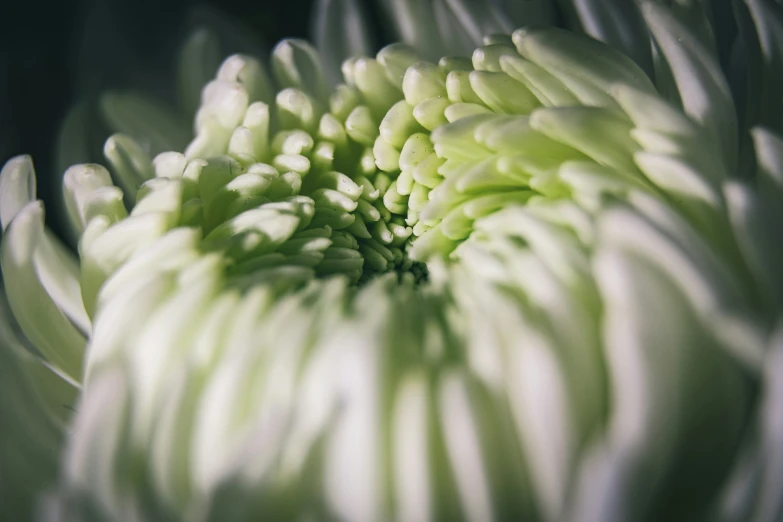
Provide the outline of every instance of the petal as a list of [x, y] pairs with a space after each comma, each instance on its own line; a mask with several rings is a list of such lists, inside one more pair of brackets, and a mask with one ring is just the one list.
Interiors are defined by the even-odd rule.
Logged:
[[[62, 175], [71, 165], [89, 163], [92, 158], [92, 145], [90, 141], [89, 131], [92, 125], [97, 124], [89, 105], [86, 101], [78, 101], [67, 113], [60, 127], [57, 140], [57, 150], [55, 160], [55, 171], [57, 175], [57, 185], [62, 184]], [[80, 229], [71, 222], [67, 205], [61, 197], [55, 199], [50, 206], [50, 211], [61, 218], [65, 232], [65, 239], [71, 245], [75, 245], [78, 241]]]
[[244, 87], [247, 94], [248, 103], [257, 102], [271, 103], [273, 98], [274, 88], [265, 68], [258, 60], [250, 56], [237, 54], [226, 58], [218, 70], [216, 76], [216, 80], [237, 83]]
[[118, 479], [124, 468], [130, 464], [127, 438], [124, 434], [129, 425], [128, 418], [129, 403], [127, 379], [120, 367], [101, 373], [93, 379], [78, 406], [78, 415], [73, 427], [63, 465], [68, 484], [83, 493], [87, 492], [101, 506], [103, 518], [121, 520], [129, 518], [128, 507], [126, 503], [118, 501], [122, 493]]
[[477, 412], [473, 411], [465, 377], [457, 372], [453, 371], [442, 374], [439, 389], [440, 422], [443, 427], [444, 439], [459, 497], [466, 520], [477, 521], [494, 519], [491, 492], [487, 474], [486, 463], [482, 454], [480, 431], [476, 421]]
[[635, 196], [646, 217], [629, 210], [613, 209], [603, 214], [599, 222], [599, 234], [607, 242], [634, 253], [667, 275], [680, 289], [705, 325], [709, 327], [722, 342], [722, 346], [749, 368], [756, 369], [760, 363], [762, 350], [760, 326], [757, 319], [750, 314], [743, 288], [721, 260], [707, 246], [695, 231], [671, 211], [648, 197]]
[[646, 73], [634, 62], [619, 51], [603, 43], [556, 28], [529, 28], [516, 30], [513, 35], [513, 41], [521, 56], [546, 69], [561, 79], [570, 77], [592, 85], [607, 92], [612, 84], [623, 83], [647, 92], [655, 92], [653, 85]]
[[341, 81], [340, 66], [346, 59], [359, 56], [369, 56], [373, 50], [373, 40], [370, 33], [371, 29], [362, 3], [357, 0], [318, 0], [313, 14], [312, 25], [313, 40], [322, 58], [326, 75], [333, 85]]
[[646, 152], [637, 152], [634, 156], [634, 160], [650, 181], [662, 190], [684, 198], [700, 202], [719, 211], [722, 207], [722, 196], [710, 179], [705, 179], [703, 175], [685, 162], [665, 154], [657, 154]]
[[29, 203], [36, 200], [36, 179], [32, 159], [28, 156], [17, 156], [7, 161], [0, 173], [0, 220], [3, 232], [7, 229], [14, 217]]
[[633, 160], [633, 155], [639, 148], [630, 135], [631, 125], [619, 112], [593, 107], [569, 107], [565, 108], [552, 108], [535, 110], [531, 115], [529, 121], [531, 127], [551, 138], [575, 149], [590, 157], [599, 163], [621, 171], [633, 173], [637, 170]]
[[83, 300], [86, 311], [91, 316], [95, 313], [98, 293], [106, 279], [128, 260], [137, 250], [151, 244], [165, 233], [169, 228], [169, 218], [163, 213], [149, 213], [127, 218], [111, 226], [107, 223], [97, 219], [92, 222], [95, 226], [95, 236], [86, 241], [90, 228], [86, 232], [80, 245], [81, 255], [81, 283]]
[[104, 154], [111, 165], [120, 187], [125, 195], [132, 201], [141, 184], [154, 176], [153, 164], [150, 157], [134, 139], [121, 134], [113, 134], [106, 142], [104, 146]]
[[652, 71], [652, 61], [650, 51], [648, 32], [638, 7], [632, 2], [627, 2], [623, 0], [570, 0], [573, 9], [585, 33], [621, 51], [635, 61], [649, 75]]
[[186, 115], [194, 116], [200, 102], [201, 89], [213, 78], [219, 67], [221, 58], [221, 51], [218, 37], [214, 32], [204, 27], [193, 30], [180, 48], [177, 66], [177, 78], [180, 107]]
[[215, 296], [216, 287], [221, 281], [221, 263], [220, 258], [205, 256], [186, 267], [179, 277], [184, 279], [193, 277], [189, 284], [182, 284], [165, 299], [161, 299], [141, 328], [133, 344], [128, 345], [126, 354], [134, 403], [132, 437], [141, 444], [150, 439], [157, 414], [157, 406], [166, 392], [167, 374], [174, 370], [190, 345], [190, 335], [203, 318], [210, 302]]
[[760, 490], [760, 497], [755, 515], [754, 521], [763, 522], [772, 522], [779, 519], [783, 511], [783, 498], [779, 493], [783, 487], [783, 414], [783, 346], [783, 331], [779, 328], [774, 334], [764, 367], [764, 395], [762, 401], [761, 412], [762, 452], [764, 460]]
[[63, 189], [66, 208], [71, 222], [75, 229], [81, 234], [89, 223], [90, 219], [96, 216], [96, 212], [107, 217], [112, 221], [123, 218], [127, 213], [122, 202], [123, 193], [113, 185], [108, 171], [102, 166], [95, 164], [73, 165], [65, 172], [63, 180]]
[[783, 49], [783, 7], [770, 0], [745, 0], [744, 4], [750, 16], [738, 16], [742, 29], [745, 29], [743, 36], [748, 55], [749, 76], [748, 91], [749, 104], [748, 125], [761, 125], [769, 127], [779, 133], [783, 131]]
[[445, 55], [468, 55], [481, 44], [484, 37], [495, 34], [508, 34], [513, 28], [511, 21], [490, 2], [471, 0], [435, 0], [433, 4], [436, 24], [446, 50]]
[[712, 136], [716, 150], [727, 161], [729, 173], [736, 169], [738, 140], [737, 129], [737, 118], [731, 92], [719, 66], [715, 59], [698, 39], [664, 7], [652, 1], [645, 1], [642, 5], [642, 11], [653, 35], [673, 75], [685, 113], [703, 125], [705, 132]]
[[14, 480], [4, 480], [2, 485], [4, 500], [2, 512], [17, 519], [34, 519], [32, 511], [40, 508], [41, 492], [56, 482], [60, 455], [78, 391], [77, 387], [47, 366], [45, 362], [32, 354], [22, 344], [12, 329], [13, 318], [6, 302], [4, 292], [0, 291], [0, 328], [0, 393], [4, 397], [0, 404], [0, 423], [3, 427], [3, 435], [0, 439], [0, 455], [5, 475]]
[[47, 423], [59, 430], [67, 427], [80, 390], [79, 385], [48, 364], [47, 361], [31, 353], [19, 338], [19, 333], [14, 331], [14, 320], [4, 292], [0, 299], [0, 339], [2, 339], [2, 355], [16, 371], [9, 371], [8, 375], [14, 374], [13, 381], [15, 385], [5, 384], [7, 391], [13, 391], [16, 385], [19, 393], [30, 401], [25, 408], [28, 414], [36, 417], [40, 413], [42, 418], [46, 418]]
[[397, 510], [400, 520], [413, 521], [430, 521], [433, 508], [432, 503], [429, 466], [428, 431], [428, 412], [427, 385], [424, 375], [412, 374], [403, 379], [398, 386], [394, 409], [392, 416], [394, 487], [397, 493]]
[[83, 334], [89, 335], [91, 328], [90, 320], [85, 312], [81, 294], [79, 261], [71, 250], [61, 243], [59, 239], [46, 228], [35, 255], [35, 268], [42, 285], [55, 304]]
[[321, 60], [315, 48], [305, 41], [301, 40], [290, 39], [281, 41], [275, 48], [272, 54], [272, 68], [279, 88], [283, 89], [291, 87], [304, 91], [320, 103], [327, 104], [329, 93], [329, 85], [321, 65]]
[[[631, 465], [631, 493], [635, 504], [631, 508], [647, 507], [651, 495], [660, 490], [677, 491], [678, 484], [689, 484], [687, 497], [661, 498], [652, 509], [663, 507], [687, 510], [682, 504], [697, 505], [710, 500], [732, 458], [747, 418], [750, 387], [743, 370], [724, 351], [716, 350], [710, 327], [700, 325], [686, 297], [670, 277], [643, 256], [607, 243], [600, 248], [595, 261], [596, 276], [604, 303], [603, 333], [611, 385], [612, 409], [607, 440], [611, 452], [622, 458], [616, 463], [623, 466]], [[665, 511], [661, 519], [675, 518]], [[633, 515], [634, 520], [647, 518]]]
[[60, 310], [45, 289], [35, 267], [35, 255], [44, 236], [43, 207], [40, 202], [32, 202], [23, 208], [6, 232], [1, 246], [2, 252], [2, 272], [11, 308], [24, 334], [52, 365], [60, 370], [76, 382], [80, 382], [82, 374], [82, 360], [85, 343], [85, 339]]
[[783, 200], [783, 139], [768, 129], [761, 127], [755, 127], [751, 132], [754, 143], [758, 165], [758, 182], [762, 192], [774, 192], [773, 200], [778, 204]]
[[136, 93], [111, 91], [102, 95], [100, 99], [100, 107], [101, 113], [111, 131], [124, 133], [137, 140], [145, 151], [151, 156], [170, 150], [182, 150], [187, 142], [190, 135], [189, 129], [182, 118], [161, 102]]
[[775, 226], [775, 223], [762, 206], [761, 198], [749, 187], [738, 182], [730, 182], [724, 188], [728, 212], [738, 246], [754, 276], [759, 291], [766, 296], [772, 310], [779, 310], [783, 300], [783, 274], [780, 269], [783, 264], [783, 248], [775, 238], [781, 229]]
[[574, 434], [572, 430], [571, 407], [568, 397], [564, 375], [548, 341], [530, 327], [517, 323], [518, 339], [525, 339], [524, 343], [512, 347], [507, 369], [510, 403], [519, 434], [524, 444], [526, 458], [529, 464], [533, 488], [538, 500], [539, 509], [547, 519], [557, 520], [564, 506], [569, 470], [575, 447]]

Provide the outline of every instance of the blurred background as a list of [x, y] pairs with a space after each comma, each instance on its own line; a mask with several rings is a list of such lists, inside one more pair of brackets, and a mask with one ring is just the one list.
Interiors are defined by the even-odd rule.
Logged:
[[[52, 141], [68, 107], [81, 95], [106, 88], [123, 88], [130, 81], [153, 85], [155, 74], [165, 77], [172, 67], [176, 47], [186, 31], [190, 12], [199, 7], [216, 8], [242, 21], [267, 48], [284, 36], [306, 37], [312, 0], [288, 0], [281, 2], [234, 0], [210, 1], [186, 0], [66, 0], [61, 2], [21, 1], [0, 1], [0, 18], [4, 26], [0, 34], [0, 117], [3, 161], [9, 156], [24, 153], [32, 154], [40, 169], [49, 158]], [[93, 69], [85, 75], [87, 66]]]

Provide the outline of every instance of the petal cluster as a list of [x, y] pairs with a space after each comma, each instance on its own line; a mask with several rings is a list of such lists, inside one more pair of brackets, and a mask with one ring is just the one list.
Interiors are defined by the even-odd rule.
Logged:
[[[278, 43], [267, 66], [249, 55], [231, 55], [201, 91], [192, 140], [180, 150], [160, 151], [178, 131], [145, 104], [119, 94], [103, 103], [127, 130], [108, 139], [103, 150], [108, 167], [85, 163], [68, 168], [63, 179], [66, 213], [78, 237], [78, 261], [46, 228], [30, 158], [13, 158], [0, 175], [3, 281], [22, 339], [9, 359], [40, 382], [46, 408], [59, 392], [75, 407], [58, 487], [48, 506], [66, 520], [254, 520], [260, 519], [633, 521], [638, 520], [776, 520], [781, 512], [781, 366], [782, 249], [775, 240], [783, 226], [783, 123], [746, 112], [738, 123], [736, 99], [715, 58], [709, 34], [687, 25], [683, 13], [647, 0], [632, 19], [650, 29], [654, 54], [602, 18], [584, 15], [588, 2], [574, 2], [584, 24], [618, 48], [569, 31], [543, 27], [486, 36], [470, 57], [460, 56], [485, 34], [508, 27], [495, 9], [472, 12], [467, 1], [422, 4], [400, 1], [386, 4], [408, 43], [384, 47], [376, 56], [347, 59], [336, 87], [315, 48], [298, 39]], [[454, 21], [460, 31], [424, 30], [430, 6], [437, 22]], [[356, 3], [336, 1], [334, 9], [359, 15]], [[197, 62], [184, 60], [183, 69], [202, 78]], [[759, 16], [763, 2], [749, 2], [747, 14]], [[441, 46], [455, 54], [432, 62]]]

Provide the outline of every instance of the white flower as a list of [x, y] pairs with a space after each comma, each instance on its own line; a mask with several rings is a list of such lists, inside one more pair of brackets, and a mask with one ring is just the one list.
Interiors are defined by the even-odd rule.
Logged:
[[[79, 237], [78, 260], [45, 229], [30, 158], [12, 158], [0, 174], [3, 278], [10, 310], [45, 369], [12, 335], [2, 356], [27, 371], [50, 409], [56, 385], [79, 398], [66, 438], [60, 482], [45, 505], [43, 518], [129, 520], [435, 519], [584, 521], [707, 520], [774, 522], [783, 514], [781, 319], [783, 249], [775, 239], [783, 228], [783, 91], [779, 88], [783, 39], [782, 8], [771, 0], [736, 3], [739, 50], [727, 56], [715, 12], [697, 2], [564, 2], [566, 23], [605, 42], [554, 27], [512, 27], [556, 20], [552, 3], [388, 0], [381, 5], [401, 40], [368, 58], [370, 32], [358, 1], [321, 1], [314, 26], [317, 50], [304, 41], [286, 40], [274, 47], [268, 69], [256, 56], [232, 55], [202, 89], [191, 141], [182, 151], [159, 151], [175, 131], [141, 98], [109, 98], [103, 109], [126, 132], [108, 138], [104, 150], [110, 170], [92, 163], [71, 166], [63, 176], [66, 214]], [[193, 43], [180, 62], [183, 71], [213, 51]], [[744, 49], [748, 72], [735, 71]], [[30, 406], [40, 423], [49, 409]], [[55, 445], [63, 432], [46, 423]], [[4, 408], [0, 414], [14, 422], [18, 410]], [[731, 93], [747, 78], [745, 97]]]

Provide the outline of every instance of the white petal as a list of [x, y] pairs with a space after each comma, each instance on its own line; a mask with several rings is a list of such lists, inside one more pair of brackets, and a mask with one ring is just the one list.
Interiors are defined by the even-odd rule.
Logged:
[[127, 426], [128, 400], [127, 382], [122, 370], [116, 368], [101, 373], [90, 384], [78, 406], [78, 415], [74, 424], [64, 464], [64, 470], [68, 483], [95, 498], [103, 508], [108, 510], [112, 519], [119, 520], [123, 519], [122, 511], [127, 502], [120, 502], [121, 494], [121, 487], [118, 481], [121, 469], [128, 465], [129, 452], [125, 442], [124, 432]]
[[639, 468], [640, 459], [631, 452], [621, 447], [617, 448], [610, 447], [605, 440], [601, 441], [584, 451], [574, 480], [575, 484], [570, 497], [567, 515], [562, 519], [569, 522], [622, 522], [642, 519], [640, 512], [644, 510], [650, 490], [636, 487], [635, 477], [643, 473]]
[[729, 172], [733, 172], [737, 164], [737, 118], [731, 92], [717, 62], [703, 44], [664, 7], [652, 1], [645, 1], [642, 5], [643, 13], [651, 31], [673, 74], [685, 112], [703, 125], [705, 132], [710, 133], [713, 137], [717, 153], [723, 156], [728, 165]]
[[319, 0], [316, 5], [312, 21], [314, 38], [314, 42], [322, 58], [326, 74], [333, 85], [341, 81], [340, 66], [348, 58], [359, 56], [369, 56], [373, 50], [373, 45], [370, 33], [370, 26], [362, 3], [357, 0]]
[[722, 210], [722, 196], [710, 179], [706, 179], [704, 175], [685, 162], [666, 154], [656, 154], [648, 152], [638, 152], [633, 156], [636, 163], [650, 180], [661, 189], [674, 195], [705, 204], [719, 212]]
[[570, 0], [585, 32], [589, 35], [608, 44], [624, 53], [636, 61], [639, 66], [649, 74], [652, 70], [652, 64], [648, 32], [637, 6], [632, 2], [621, 0]]
[[36, 271], [34, 262], [35, 256], [44, 235], [43, 208], [41, 202], [31, 202], [21, 210], [5, 233], [2, 243], [2, 267], [3, 277], [11, 308], [23, 332], [38, 350], [55, 366], [75, 381], [80, 382], [82, 374], [82, 359], [85, 343], [85, 339], [60, 310], [46, 291]]
[[[88, 244], [83, 240], [81, 246], [82, 272], [81, 276], [83, 301], [88, 314], [92, 315], [96, 310], [96, 303], [99, 290], [108, 277], [131, 257], [139, 249], [149, 245], [163, 235], [169, 228], [168, 218], [164, 214], [156, 213], [149, 213], [141, 215], [129, 217], [103, 230]], [[98, 219], [92, 222], [97, 223]]]
[[85, 374], [86, 387], [89, 387], [93, 375], [98, 375], [103, 367], [119, 360], [126, 360], [128, 356], [128, 347], [132, 346], [152, 313], [160, 302], [164, 301], [173, 289], [174, 277], [170, 274], [152, 273], [143, 279], [139, 278], [131, 289], [102, 304], [100, 311], [93, 320], [94, 327], [87, 358]]
[[404, 379], [398, 389], [393, 416], [393, 453], [395, 477], [394, 486], [398, 496], [397, 512], [399, 521], [424, 522], [432, 520], [432, 513], [428, 443], [426, 382], [422, 375], [411, 375]]
[[292, 87], [303, 91], [322, 104], [326, 104], [329, 94], [329, 87], [321, 64], [321, 60], [317, 50], [306, 41], [290, 39], [281, 41], [275, 48], [272, 54], [272, 68], [279, 87], [281, 89]]
[[482, 453], [475, 415], [471, 410], [470, 399], [464, 377], [454, 372], [448, 372], [443, 376], [439, 392], [440, 416], [446, 446], [464, 515], [466, 520], [474, 522], [485, 521], [494, 519], [491, 493]]
[[7, 161], [0, 173], [0, 222], [4, 232], [15, 216], [29, 203], [36, 199], [36, 178], [31, 158], [27, 156], [18, 156]]
[[700, 325], [685, 297], [672, 279], [644, 257], [608, 246], [599, 250], [595, 260], [596, 275], [604, 303], [603, 330], [611, 385], [612, 407], [608, 438], [611, 452], [621, 458], [615, 463], [622, 466], [632, 463], [634, 490], [644, 495], [660, 488], [675, 487], [686, 469], [692, 480], [709, 480], [710, 466], [728, 465], [748, 414], [747, 407], [750, 389], [740, 366], [715, 347], [711, 332]]
[[540, 509], [547, 520], [557, 520], [563, 510], [571, 462], [575, 446], [574, 434], [571, 422], [571, 406], [568, 401], [565, 380], [559, 365], [546, 340], [528, 328], [517, 326], [520, 341], [517, 346], [513, 346], [508, 369], [508, 387], [511, 397], [511, 405], [519, 433], [524, 443], [526, 457], [529, 463], [534, 491], [537, 495]]
[[[474, 43], [474, 47], [481, 45], [483, 37], [495, 34], [507, 34], [514, 30], [510, 20], [490, 2], [471, 0], [445, 0], [445, 3], [453, 14], [461, 27]], [[454, 27], [452, 31], [458, 29]]]
[[[89, 207], [94, 198], [98, 197], [97, 193], [103, 189], [114, 187], [108, 172], [104, 167], [96, 164], [85, 164], [71, 166], [65, 173], [63, 179], [63, 189], [65, 204], [71, 223], [76, 231], [81, 234], [89, 222]], [[122, 194], [120, 194], [119, 206], [122, 206]]]
[[259, 101], [267, 103], [271, 103], [274, 93], [274, 89], [265, 69], [263, 65], [256, 59], [250, 56], [237, 54], [229, 57], [222, 63], [216, 74], [216, 79], [231, 82], [235, 82], [241, 84], [245, 89], [250, 103]]
[[104, 146], [104, 155], [111, 164], [115, 175], [123, 192], [132, 201], [141, 184], [155, 175], [150, 157], [134, 139], [121, 134], [113, 134], [106, 142]]
[[[5, 397], [17, 396], [23, 408], [22, 414], [35, 418], [46, 418], [46, 426], [41, 426], [41, 430], [63, 430], [68, 426], [80, 389], [76, 383], [46, 364], [46, 361], [32, 354], [18, 338], [18, 333], [13, 331], [12, 327], [14, 319], [3, 291], [0, 300], [0, 356], [4, 360], [0, 366], [4, 376], [1, 380]], [[23, 428], [27, 423], [20, 422], [18, 427]], [[13, 426], [10, 420], [5, 426]], [[9, 408], [14, 400], [8, 403]]]
[[522, 56], [545, 69], [562, 80], [566, 78], [577, 79], [607, 92], [610, 86], [617, 83], [626, 84], [646, 92], [654, 93], [655, 89], [647, 74], [634, 62], [618, 50], [595, 40], [560, 29], [552, 28], [530, 28], [516, 30], [512, 37], [515, 45]]
[[764, 395], [762, 405], [762, 444], [764, 460], [762, 482], [760, 486], [760, 500], [757, 507], [755, 522], [773, 522], [780, 519], [783, 509], [783, 497], [779, 494], [783, 487], [783, 332], [779, 328], [773, 337], [770, 349], [765, 363], [764, 380]]
[[391, 19], [399, 40], [411, 46], [424, 57], [435, 60], [448, 53], [437, 31], [433, 31], [435, 19], [430, 2], [423, 2], [419, 0], [383, 0], [382, 3], [386, 9], [387, 16]]
[[365, 326], [358, 332], [344, 335], [342, 354], [337, 365], [336, 386], [341, 407], [326, 445], [324, 465], [325, 496], [332, 511], [340, 518], [349, 522], [382, 521], [381, 455], [380, 438], [380, 395], [382, 376], [378, 346], [382, 341], [376, 337], [381, 333]]
[[762, 191], [774, 191], [776, 203], [780, 204], [783, 199], [783, 139], [778, 135], [763, 127], [757, 127], [751, 130], [757, 157], [759, 184]]
[[157, 415], [158, 402], [166, 391], [166, 375], [179, 361], [185, 354], [190, 344], [189, 340], [214, 294], [220, 277], [220, 264], [218, 259], [206, 256], [188, 267], [185, 271], [196, 271], [198, 276], [188, 284], [183, 284], [164, 301], [159, 303], [144, 324], [135, 343], [128, 347], [129, 374], [134, 402], [132, 437], [143, 444], [147, 441]]
[[55, 235], [46, 229], [35, 255], [35, 268], [43, 286], [56, 305], [82, 333], [88, 336], [92, 328], [84, 308], [81, 295], [79, 262], [74, 253], [64, 246]]
[[599, 235], [607, 241], [633, 252], [652, 263], [673, 279], [698, 312], [701, 319], [726, 343], [725, 347], [743, 362], [753, 368], [758, 367], [761, 355], [761, 337], [757, 320], [749, 314], [742, 287], [725, 265], [704, 243], [697, 233], [668, 209], [651, 199], [633, 195], [648, 215], [646, 219], [631, 211], [617, 209], [606, 212], [599, 222]]

